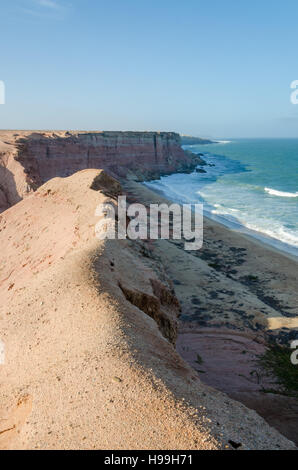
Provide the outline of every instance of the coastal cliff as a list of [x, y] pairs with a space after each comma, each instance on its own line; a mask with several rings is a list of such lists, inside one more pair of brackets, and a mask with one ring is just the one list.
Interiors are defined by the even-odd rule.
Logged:
[[[292, 449], [298, 443], [296, 401], [276, 394], [262, 394], [263, 378], [254, 381], [256, 355], [265, 352], [265, 334], [289, 335], [297, 324], [295, 292], [298, 265], [210, 222], [204, 221], [204, 246], [199, 252], [189, 253], [170, 240], [145, 241], [115, 240], [98, 240], [93, 232], [96, 225], [95, 209], [98, 204], [112, 203], [117, 211], [117, 195], [126, 194], [129, 202], [160, 203], [162, 198], [137, 182], [172, 172], [189, 171], [203, 162], [190, 152], [182, 151], [179, 135], [173, 133], [97, 132], [2, 132], [0, 138], [0, 242], [3, 249], [0, 266], [0, 290], [2, 302], [0, 310], [0, 340], [5, 346], [5, 362], [0, 369], [0, 449], [11, 449], [82, 449], [237, 449]], [[285, 297], [290, 313], [283, 307]], [[267, 423], [252, 410], [257, 410]], [[105, 171], [91, 168], [103, 167]]]
[[5, 346], [5, 362], [0, 367], [0, 449], [224, 449], [295, 449], [294, 444], [281, 435], [254, 412], [219, 392], [203, 384], [196, 371], [186, 364], [174, 349], [177, 331], [177, 319], [180, 308], [172, 286], [159, 262], [145, 254], [143, 243], [137, 243], [126, 240], [99, 240], [94, 235], [94, 228], [98, 221], [95, 212], [96, 205], [111, 202], [117, 207], [116, 193], [121, 190], [116, 180], [97, 170], [84, 170], [69, 177], [52, 179], [18, 204], [0, 216], [0, 245], [6, 247], [2, 256], [0, 287], [1, 300], [0, 315], [1, 339]]
[[170, 132], [41, 132], [9, 132], [1, 131], [0, 136], [0, 210], [4, 210], [11, 206], [52, 178], [69, 176], [80, 170], [93, 168], [106, 170], [109, 174], [119, 179], [124, 178], [140, 181], [151, 179], [157, 179], [162, 175], [178, 172], [186, 172], [193, 171], [197, 164], [201, 163], [200, 158], [182, 149], [180, 135]]

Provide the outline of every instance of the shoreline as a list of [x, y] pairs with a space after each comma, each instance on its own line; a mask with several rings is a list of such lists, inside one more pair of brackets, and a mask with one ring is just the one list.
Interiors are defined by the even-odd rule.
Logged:
[[[167, 240], [147, 241], [148, 257], [157, 260], [164, 268], [171, 282], [182, 309], [178, 327], [177, 352], [193, 369], [203, 383], [221, 391], [259, 413], [268, 423], [297, 444], [298, 440], [298, 399], [283, 395], [282, 392], [266, 393], [262, 391], [274, 388], [275, 377], [267, 377], [264, 370], [259, 370], [257, 364], [258, 356], [264, 354], [268, 346], [272, 342], [288, 347], [293, 340], [298, 339], [298, 311], [296, 290], [298, 267], [297, 258], [279, 250], [252, 237], [231, 229], [220, 223], [204, 216], [204, 243], [202, 249], [195, 252], [185, 252], [183, 241]], [[145, 205], [172, 202], [163, 195], [140, 183], [125, 181], [122, 186], [130, 202], [138, 202]]]
[[[245, 226], [240, 223], [234, 222], [234, 223], [227, 219], [223, 216], [214, 215], [209, 211], [204, 208], [204, 218], [214, 223], [224, 227], [231, 231], [256, 242], [265, 247], [292, 259], [298, 262], [298, 249], [294, 245], [290, 245], [282, 241], [269, 236], [265, 233], [260, 231], [253, 230]], [[174, 199], [167, 195], [165, 191], [150, 187], [145, 183], [150, 183], [150, 181], [142, 183], [146, 188], [160, 195], [165, 199], [171, 202], [177, 203], [181, 205], [182, 203]]]
[[[204, 241], [202, 249], [191, 253], [193, 257], [197, 257], [214, 266], [215, 271], [224, 274], [230, 280], [235, 280], [257, 291], [257, 284], [249, 286], [249, 281], [245, 281], [245, 277], [239, 279], [241, 269], [245, 272], [248, 268], [253, 273], [260, 275], [260, 283], [262, 283], [263, 272], [266, 268], [266, 279], [263, 286], [264, 290], [269, 284], [272, 297], [279, 296], [280, 286], [272, 279], [272, 275], [283, 280], [283, 286], [286, 290], [291, 307], [291, 313], [287, 313], [287, 307], [279, 300], [266, 300], [268, 306], [276, 310], [274, 317], [283, 317], [288, 325], [294, 325], [297, 330], [297, 340], [298, 338], [298, 310], [295, 289], [297, 284], [298, 260], [296, 256], [281, 250], [249, 234], [235, 230], [209, 217], [204, 214]], [[154, 203], [171, 203], [174, 201], [167, 198], [162, 191], [154, 190], [142, 183], [126, 180], [121, 183], [128, 197], [147, 206]], [[157, 240], [158, 243], [175, 245], [180, 248], [185, 245], [179, 240]], [[237, 253], [245, 253], [244, 257], [238, 260]], [[266, 320], [267, 326], [277, 322]], [[239, 273], [234, 273], [234, 262]], [[292, 278], [290, 284], [284, 281], [288, 278]], [[231, 256], [227, 255], [226, 250], [231, 250]], [[283, 292], [282, 297], [286, 297]]]
[[[248, 239], [261, 246], [265, 248], [295, 261], [298, 262], [298, 255], [289, 251], [285, 248], [283, 249], [273, 245], [276, 243], [282, 246], [284, 245], [285, 247], [290, 246], [281, 241], [268, 236], [264, 233], [255, 231], [239, 224], [241, 229], [234, 228], [222, 222], [217, 220], [209, 215], [204, 214], [204, 218], [226, 228], [232, 232], [238, 234], [243, 237]], [[298, 253], [298, 249], [293, 246], [293, 248]]]

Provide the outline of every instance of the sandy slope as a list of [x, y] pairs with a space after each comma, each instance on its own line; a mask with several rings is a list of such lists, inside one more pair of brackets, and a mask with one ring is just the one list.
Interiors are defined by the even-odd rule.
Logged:
[[[94, 227], [98, 219], [94, 214], [97, 204], [108, 200], [102, 192], [89, 189], [99, 170], [85, 170], [68, 178], [51, 180], [35, 193], [0, 216], [0, 240], [1, 246], [0, 282], [1, 296], [0, 325], [1, 338], [5, 345], [5, 364], [0, 367], [0, 447], [6, 449], [82, 449], [209, 449], [230, 448], [229, 439], [242, 444], [242, 449], [294, 448], [293, 444], [267, 425], [257, 414], [200, 382], [196, 374], [176, 353], [172, 344], [163, 336], [156, 323], [147, 313], [166, 320], [163, 334], [170, 337], [178, 310], [177, 305], [167, 285], [161, 286], [157, 272], [141, 257], [138, 245], [123, 241], [101, 242], [94, 237]], [[115, 194], [119, 188], [111, 179], [109, 184]]]

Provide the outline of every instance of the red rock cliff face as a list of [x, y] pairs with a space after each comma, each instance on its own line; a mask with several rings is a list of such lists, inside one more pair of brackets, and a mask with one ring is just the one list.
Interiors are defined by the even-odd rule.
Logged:
[[[9, 197], [5, 203], [4, 199], [11, 190], [8, 183], [3, 184], [3, 204], [11, 205], [45, 182], [54, 177], [65, 177], [85, 168], [104, 169], [114, 176], [120, 178], [131, 178], [141, 181], [147, 179], [158, 178], [162, 175], [175, 172], [192, 171], [198, 162], [181, 148], [180, 136], [176, 133], [156, 132], [30, 132], [9, 135], [1, 133], [0, 138], [5, 145], [10, 145], [10, 166], [15, 167], [10, 175], [13, 180], [16, 173], [14, 197]], [[9, 153], [6, 148], [6, 158]]]

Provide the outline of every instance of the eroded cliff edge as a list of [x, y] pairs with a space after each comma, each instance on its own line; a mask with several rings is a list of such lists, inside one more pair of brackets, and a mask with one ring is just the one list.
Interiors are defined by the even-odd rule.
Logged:
[[179, 304], [159, 264], [145, 255], [141, 245], [125, 240], [100, 241], [93, 235], [96, 222], [95, 207], [101, 203], [112, 202], [117, 206], [116, 196], [121, 189], [116, 181], [110, 179], [109, 196], [105, 195], [108, 178], [96, 170], [85, 170], [69, 177], [52, 179], [24, 200], [0, 215], [0, 244], [6, 248], [1, 257], [1, 297], [0, 322], [1, 338], [5, 345], [5, 364], [0, 366], [0, 449], [19, 449], [233, 449], [232, 443], [240, 443], [242, 449], [295, 449], [294, 445], [272, 428], [254, 412], [217, 391], [201, 383], [196, 373], [182, 360], [173, 347]]
[[141, 181], [148, 179], [156, 179], [163, 175], [175, 172], [190, 172], [201, 162], [200, 158], [182, 149], [180, 134], [168, 132], [43, 132], [10, 132], [0, 131], [0, 211], [5, 210], [54, 177], [67, 177], [80, 170], [93, 168], [98, 169], [103, 169], [116, 178], [126, 178]]

